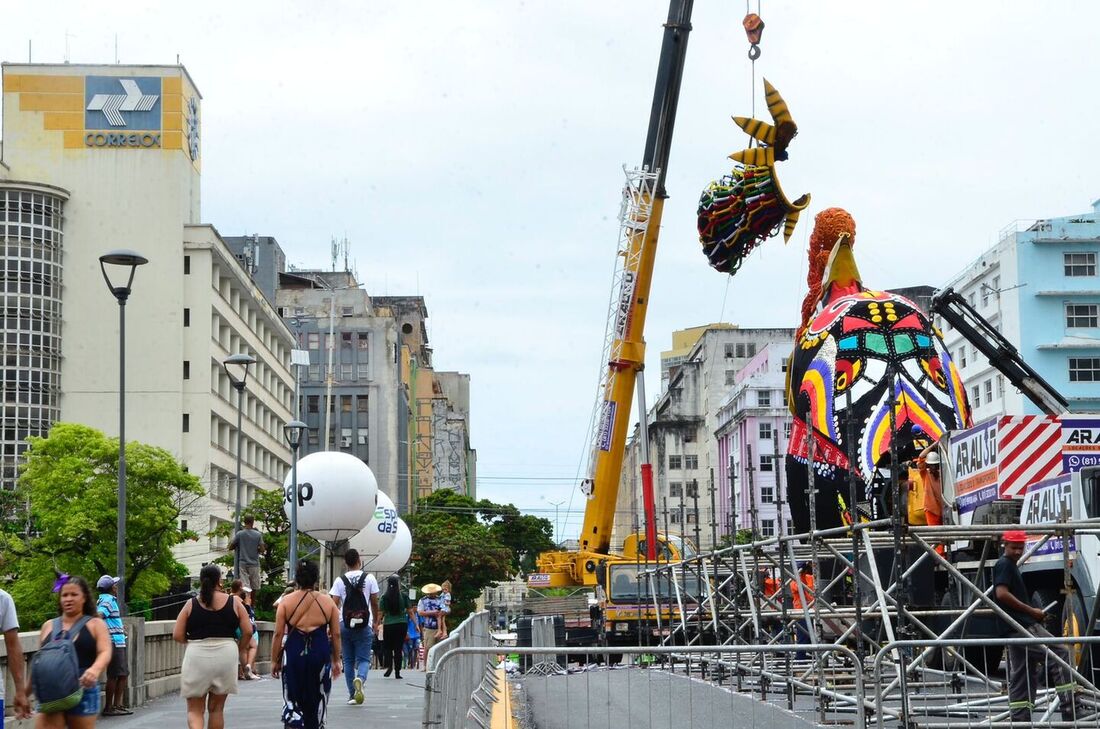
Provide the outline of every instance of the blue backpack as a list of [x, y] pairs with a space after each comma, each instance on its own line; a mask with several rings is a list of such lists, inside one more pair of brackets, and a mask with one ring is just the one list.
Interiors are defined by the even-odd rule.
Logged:
[[90, 616], [81, 616], [68, 631], [63, 631], [61, 618], [55, 618], [49, 638], [36, 653], [32, 662], [32, 689], [40, 704], [40, 712], [53, 713], [70, 710], [82, 701], [83, 689], [80, 683], [80, 672], [75, 647], [71, 638], [79, 634], [89, 620]]

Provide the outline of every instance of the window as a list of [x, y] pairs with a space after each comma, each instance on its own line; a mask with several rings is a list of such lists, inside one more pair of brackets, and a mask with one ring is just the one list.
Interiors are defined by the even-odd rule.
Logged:
[[1096, 276], [1096, 252], [1087, 252], [1083, 253], [1064, 253], [1064, 275], [1068, 277]]
[[670, 524], [680, 524], [680, 514], [679, 509], [671, 509], [668, 515]]
[[794, 524], [789, 519], [786, 523], [786, 534], [791, 535], [795, 534]]
[[182, 418], [182, 432], [186, 433], [189, 432], [189, 413], [183, 413]]
[[184, 519], [180, 519], [180, 531], [187, 531], [188, 527], [188, 520]]
[[183, 263], [183, 272], [186, 276], [191, 273], [190, 266], [191, 260], [189, 255], [185, 255]]
[[190, 308], [183, 308], [183, 327], [190, 327]]
[[307, 336], [308, 349], [313, 350], [319, 349], [320, 341], [320, 334], [317, 332], [310, 332]]
[[678, 482], [669, 482], [669, 498], [680, 498], [683, 494], [682, 483]]
[[351, 348], [352, 344], [352, 332], [341, 332], [341, 348]]
[[691, 483], [685, 483], [685, 496], [689, 498], [698, 498], [698, 485], [696, 481], [692, 481]]
[[987, 404], [992, 402], [993, 398], [993, 384], [992, 379], [987, 379], [984, 383], [984, 390], [985, 400]]
[[789, 395], [788, 391], [784, 388], [783, 395], [783, 403], [782, 403], [785, 408], [789, 407]]
[[353, 314], [353, 307], [349, 306], [341, 307], [341, 317], [351, 317]]
[[319, 413], [319, 395], [308, 395], [307, 398], [307, 413]]
[[760, 497], [761, 503], [765, 503], [769, 504], [774, 502], [774, 490], [772, 485], [768, 484], [769, 485], [762, 484], [760, 488]]
[[352, 397], [349, 395], [342, 395], [340, 397], [341, 413], [352, 413]]
[[976, 295], [972, 292], [968, 294], [967, 299], [969, 304], [972, 308], [976, 308], [977, 304], [976, 303]]
[[1005, 395], [1004, 375], [998, 375], [997, 380], [997, 394], [998, 398], [1003, 399]]
[[1100, 305], [1094, 304], [1066, 304], [1066, 326], [1069, 328], [1095, 328], [1100, 326]]
[[981, 303], [982, 307], [987, 307], [989, 302], [989, 293], [991, 289], [989, 286], [983, 283], [980, 287], [981, 295]]
[[731, 343], [726, 343], [724, 346], [724, 354], [725, 358], [733, 358], [735, 355], [735, 345]]
[[773, 437], [773, 428], [771, 423], [765, 422], [761, 422], [758, 426], [759, 439], [764, 440], [771, 440]]
[[787, 440], [791, 437], [792, 428], [792, 424], [791, 420], [784, 423], [784, 435]]
[[696, 523], [698, 518], [696, 509], [686, 509], [686, 519], [687, 523], [692, 524]]
[[745, 345], [746, 349], [746, 353], [748, 357], [752, 357], [756, 355], [757, 349], [756, 343], [750, 342]]
[[972, 398], [973, 402], [971, 405], [975, 407], [981, 405], [981, 392], [979, 386], [976, 385], [972, 387]]
[[684, 468], [687, 470], [694, 470], [698, 469], [698, 455], [685, 455], [684, 458]]
[[1069, 358], [1069, 380], [1072, 382], [1100, 382], [1100, 358]]
[[364, 413], [369, 411], [369, 398], [365, 395], [360, 395], [357, 399], [357, 412]]
[[681, 456], [677, 455], [668, 455], [668, 470], [682, 470], [682, 460]]
[[761, 519], [761, 537], [771, 537], [775, 536], [775, 520], [771, 519]]
[[683, 432], [682, 439], [684, 443], [690, 443], [696, 441], [696, 434], [694, 430], [687, 430]]
[[967, 363], [967, 350], [966, 345], [961, 345], [959, 351], [959, 367], [966, 367]]
[[339, 379], [342, 381], [353, 381], [353, 365], [349, 363], [340, 364], [340, 374]]
[[774, 456], [770, 455], [761, 455], [759, 460], [760, 466], [759, 470], [762, 472], [770, 472], [774, 470]]
[[313, 364], [308, 366], [307, 373], [307, 380], [317, 381], [320, 380], [320, 365]]
[[315, 446], [319, 444], [319, 435], [318, 428], [313, 427], [308, 429], [307, 440], [307, 444], [310, 445]]
[[183, 361], [183, 379], [185, 380], [190, 379], [190, 361]]
[[757, 393], [757, 403], [758, 407], [770, 407], [771, 403], [771, 392], [768, 390], [759, 390]]
[[737, 371], [735, 370], [725, 370], [725, 386], [731, 386], [735, 384]]
[[788, 373], [789, 362], [789, 358], [784, 358], [781, 362], [781, 373]]

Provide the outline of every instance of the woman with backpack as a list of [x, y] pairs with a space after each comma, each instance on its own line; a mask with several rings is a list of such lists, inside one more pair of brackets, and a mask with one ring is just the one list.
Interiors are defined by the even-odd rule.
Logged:
[[[64, 577], [59, 596], [59, 617], [48, 621], [43, 625], [40, 633], [41, 647], [32, 664], [27, 694], [34, 693], [39, 703], [35, 729], [88, 729], [95, 726], [100, 707], [99, 677], [103, 674], [113, 655], [113, 647], [105, 621], [98, 617], [88, 584], [82, 577]], [[78, 666], [76, 674], [70, 670], [73, 652]]]
[[223, 591], [221, 569], [217, 564], [207, 564], [200, 572], [200, 589], [198, 597], [194, 597], [185, 604], [178, 617], [172, 633], [173, 639], [186, 645], [181, 671], [180, 693], [187, 701], [188, 729], [203, 729], [208, 714], [208, 729], [224, 729], [224, 706], [228, 695], [237, 693], [238, 665], [245, 665], [252, 629], [248, 615], [241, 602]]
[[415, 617], [415, 612], [408, 599], [401, 590], [398, 575], [390, 575], [386, 581], [386, 589], [380, 601], [383, 620], [383, 631], [385, 678], [394, 673], [396, 679], [401, 679], [401, 671], [405, 640], [409, 621]]
[[[339, 611], [333, 599], [323, 592], [318, 592], [319, 570], [316, 562], [304, 560], [297, 565], [295, 576], [298, 589], [282, 598], [277, 609], [271, 661], [273, 677], [279, 678], [281, 673], [284, 701], [283, 726], [298, 729], [323, 729], [332, 682], [341, 672], [341, 645]], [[286, 635], [285, 643], [279, 637]]]

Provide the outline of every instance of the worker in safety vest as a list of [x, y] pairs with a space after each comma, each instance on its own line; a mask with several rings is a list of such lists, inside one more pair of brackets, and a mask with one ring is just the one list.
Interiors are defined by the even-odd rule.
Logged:
[[[815, 584], [812, 572], [812, 565], [808, 562], [804, 562], [799, 565], [799, 580], [790, 580], [788, 586], [793, 610], [797, 613], [803, 613], [804, 602], [801, 595], [805, 596], [805, 604], [807, 609], [813, 606]], [[802, 615], [796, 614], [794, 626], [797, 643], [802, 644], [811, 644], [811, 635], [808, 620]], [[796, 659], [803, 660], [807, 659], [809, 654], [799, 651], [796, 655]], [[801, 582], [801, 594], [799, 588]]]

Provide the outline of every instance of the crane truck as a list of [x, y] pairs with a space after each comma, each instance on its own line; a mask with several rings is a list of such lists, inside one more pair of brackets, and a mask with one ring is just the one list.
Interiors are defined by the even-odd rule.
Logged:
[[605, 642], [637, 645], [639, 625], [656, 617], [643, 606], [649, 598], [639, 594], [638, 570], [654, 562], [669, 563], [693, 556], [695, 550], [685, 538], [656, 532], [651, 466], [648, 462], [648, 436], [642, 432], [642, 483], [645, 508], [645, 533], [627, 536], [621, 553], [612, 552], [611, 537], [635, 385], [645, 431], [643, 378], [645, 346], [643, 332], [666, 192], [665, 180], [691, 23], [693, 0], [672, 0], [664, 30], [649, 124], [641, 168], [628, 173], [620, 219], [621, 228], [613, 295], [609, 312], [599, 402], [595, 412], [587, 476], [582, 485], [587, 501], [577, 550], [541, 553], [537, 562], [539, 571], [528, 576], [527, 585], [532, 588], [593, 587], [599, 598], [591, 613], [591, 624], [582, 629], [573, 625], [566, 640], [571, 644]]

